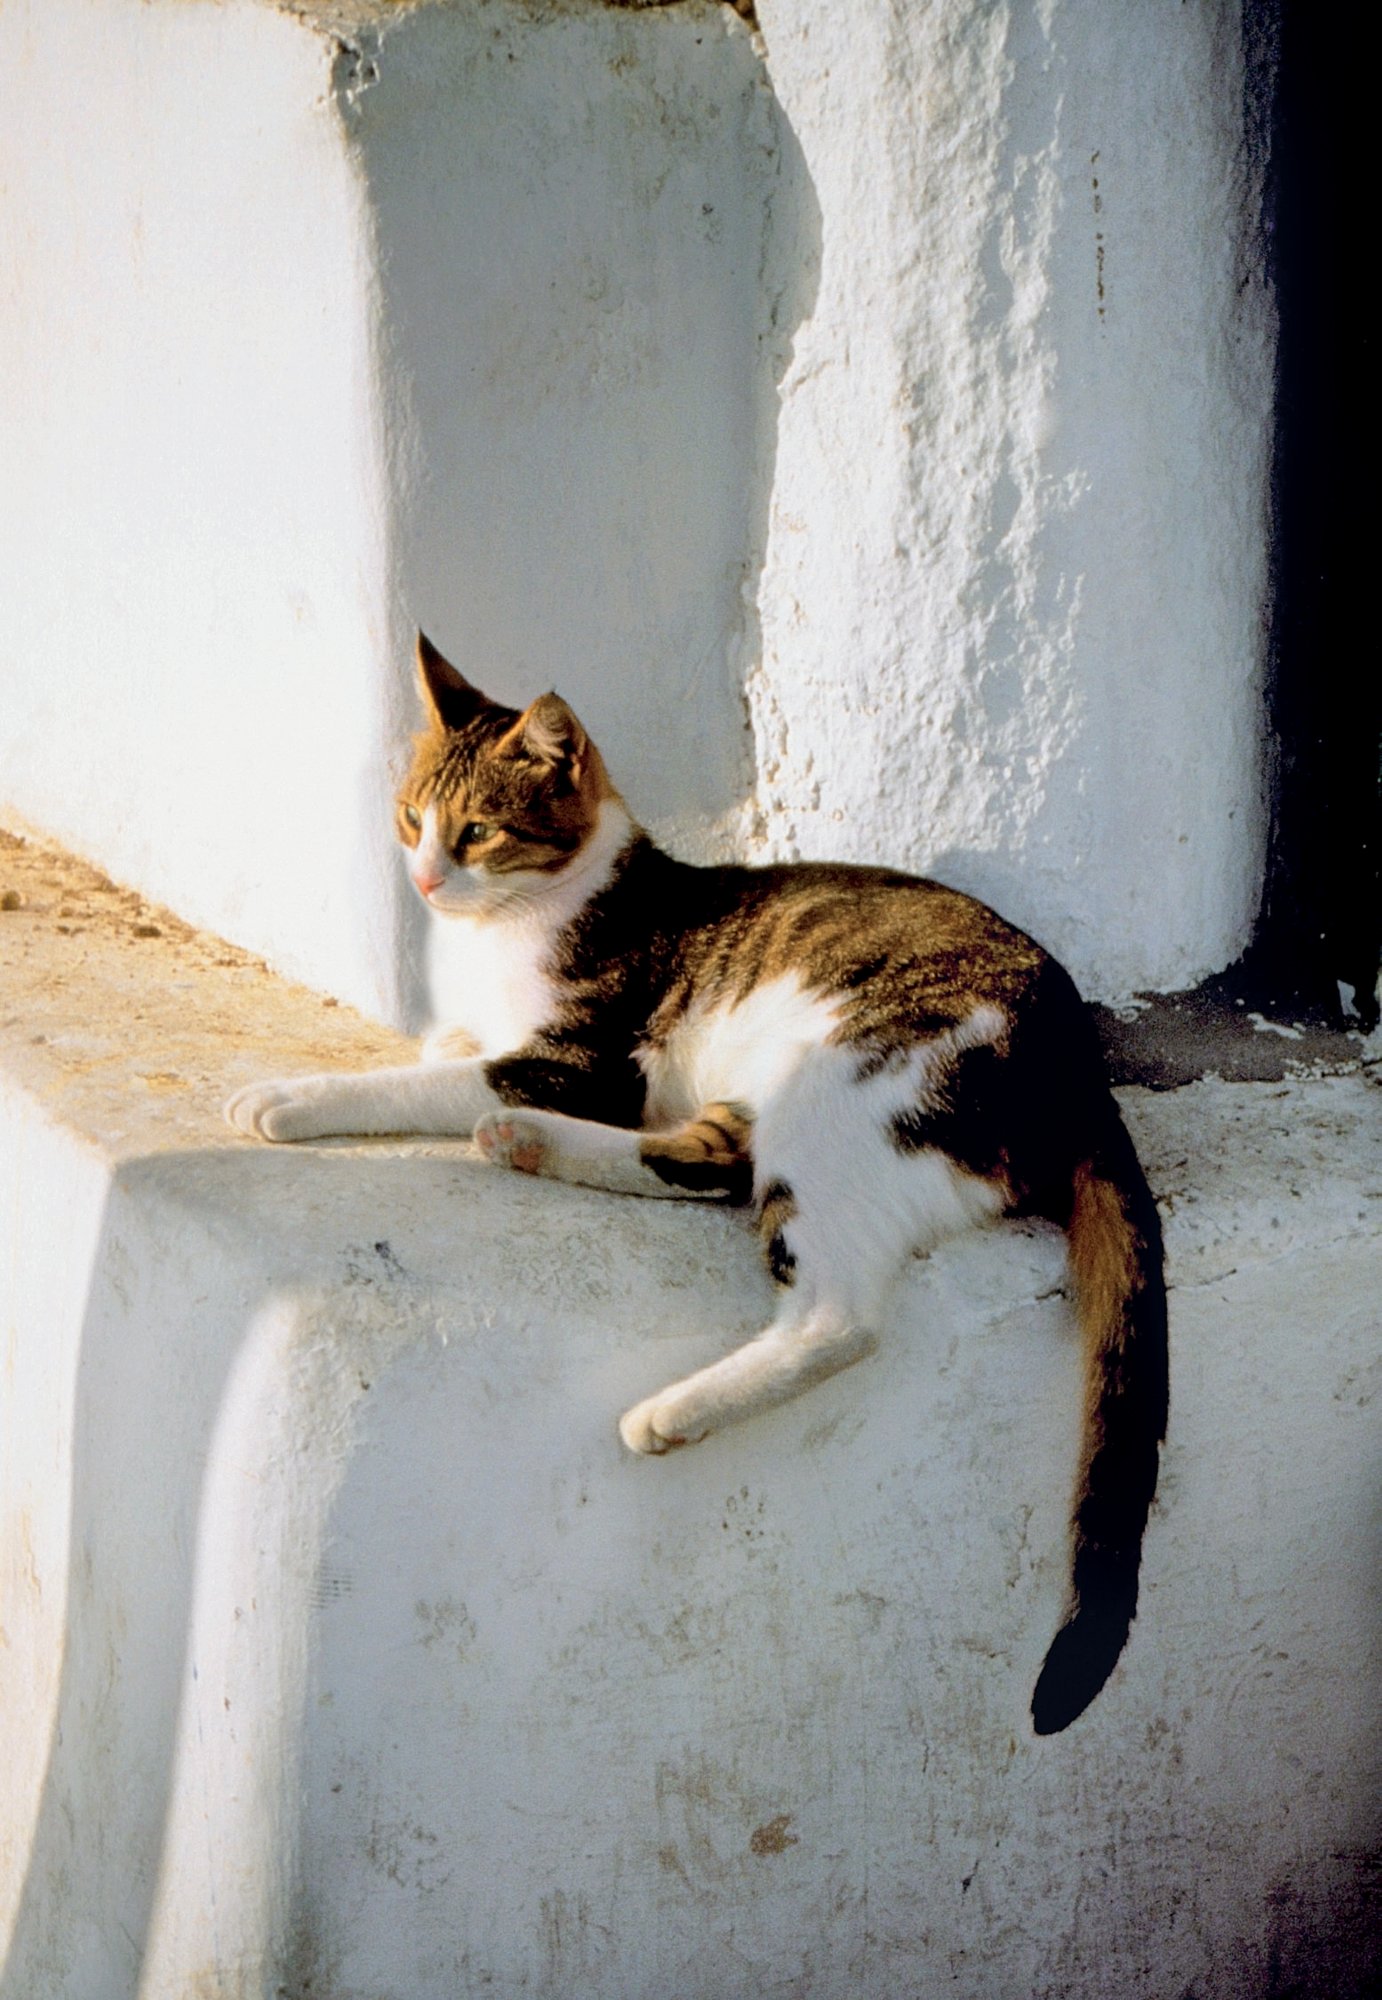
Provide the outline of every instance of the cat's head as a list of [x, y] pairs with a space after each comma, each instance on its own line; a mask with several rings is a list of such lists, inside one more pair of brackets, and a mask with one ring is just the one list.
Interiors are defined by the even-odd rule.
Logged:
[[481, 915], [544, 903], [560, 885], [587, 870], [600, 851], [627, 838], [628, 820], [597, 750], [566, 703], [552, 692], [520, 712], [497, 704], [471, 685], [420, 632], [416, 666], [428, 724], [415, 740], [411, 766], [397, 799], [396, 826], [414, 884], [431, 908], [444, 915]]

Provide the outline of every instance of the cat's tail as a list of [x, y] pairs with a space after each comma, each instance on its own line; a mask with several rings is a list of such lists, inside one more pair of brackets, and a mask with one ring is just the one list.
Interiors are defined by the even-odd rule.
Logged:
[[1113, 1104], [1091, 1156], [1075, 1169], [1069, 1231], [1071, 1268], [1085, 1354], [1085, 1403], [1081, 1460], [1073, 1523], [1073, 1585], [1068, 1616], [1051, 1645], [1032, 1697], [1032, 1717], [1037, 1734], [1054, 1734], [1072, 1723], [1098, 1694], [1120, 1656], [1136, 1610], [1142, 1537], [1157, 1482], [1159, 1446], [1165, 1436], [1168, 1399], [1167, 1325], [1161, 1230], [1155, 1203], [1119, 1114]]

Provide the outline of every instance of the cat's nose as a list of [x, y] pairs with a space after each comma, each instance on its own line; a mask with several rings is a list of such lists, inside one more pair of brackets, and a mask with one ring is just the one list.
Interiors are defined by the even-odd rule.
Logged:
[[443, 883], [444, 875], [425, 869], [421, 869], [413, 872], [413, 880], [419, 892], [424, 898], [428, 898]]

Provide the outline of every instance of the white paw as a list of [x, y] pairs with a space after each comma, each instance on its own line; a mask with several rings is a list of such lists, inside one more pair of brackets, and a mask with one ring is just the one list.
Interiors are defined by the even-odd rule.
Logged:
[[483, 1158], [491, 1164], [530, 1174], [540, 1174], [544, 1168], [546, 1148], [540, 1129], [535, 1121], [510, 1112], [492, 1112], [481, 1115], [474, 1127], [473, 1138]]
[[274, 1142], [288, 1142], [322, 1136], [340, 1129], [329, 1113], [319, 1079], [282, 1079], [247, 1086], [235, 1094], [225, 1106], [225, 1116], [230, 1124], [246, 1135]]
[[708, 1434], [708, 1428], [686, 1401], [664, 1391], [635, 1405], [619, 1419], [619, 1431], [625, 1445], [634, 1452], [646, 1455], [661, 1455], [673, 1449], [699, 1441]]

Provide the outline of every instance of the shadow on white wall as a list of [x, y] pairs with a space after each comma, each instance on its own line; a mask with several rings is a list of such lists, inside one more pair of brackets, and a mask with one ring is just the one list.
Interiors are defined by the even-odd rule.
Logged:
[[[810, 175], [748, 34], [727, 15], [681, 9], [644, 16], [577, 10], [563, 16], [422, 14], [387, 45], [377, 78], [350, 103], [380, 244], [382, 373], [397, 389], [386, 421], [396, 491], [399, 624], [420, 623], [486, 692], [518, 705], [555, 686], [582, 715], [638, 815], [694, 859], [724, 853], [754, 780], [743, 682], [759, 650], [757, 599], [774, 466], [779, 387], [796, 328], [813, 307], [821, 226]], [[401, 737], [413, 716], [410, 686], [398, 711]], [[424, 919], [409, 909], [415, 954]]]

